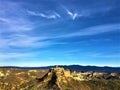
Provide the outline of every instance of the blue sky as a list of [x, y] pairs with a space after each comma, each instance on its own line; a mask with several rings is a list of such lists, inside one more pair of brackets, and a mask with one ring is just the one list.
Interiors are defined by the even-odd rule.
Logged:
[[120, 10], [120, 1], [118, 0], [67, 0], [11, 0], [0, 0], [0, 66], [34, 66], [59, 65], [67, 65], [74, 64], [85, 65], [108, 66], [120, 66]]

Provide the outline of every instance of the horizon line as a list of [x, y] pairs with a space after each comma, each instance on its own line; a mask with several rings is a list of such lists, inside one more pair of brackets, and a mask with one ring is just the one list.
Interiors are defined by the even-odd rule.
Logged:
[[81, 66], [86, 67], [84, 66], [88, 67], [86, 66], [95, 67], [109, 67], [116, 68], [120, 68], [120, 66], [112, 66], [102, 65], [104, 66], [100, 65], [85, 65], [75, 64], [71, 64], [69, 65], [47, 65], [35, 66], [25, 66], [15, 65], [17, 66], [11, 65], [7, 65], [1, 66], [0, 64], [0, 67], [18, 67], [23, 68], [21, 67], [25, 68], [23, 67], [29, 67], [27, 68], [31, 67], [35, 68], [39, 67], [43, 67], [56, 66], [70, 66], [74, 65], [78, 66], [76, 65]]

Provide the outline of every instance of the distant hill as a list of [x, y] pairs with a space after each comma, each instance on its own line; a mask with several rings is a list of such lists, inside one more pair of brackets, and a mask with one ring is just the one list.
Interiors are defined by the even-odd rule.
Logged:
[[[116, 72], [120, 73], [120, 67], [104, 67], [92, 66], [88, 66], [74, 65], [57, 65], [58, 67], [62, 67], [66, 69], [68, 69], [72, 71], [92, 71], [105, 72]], [[53, 65], [55, 66], [51, 66], [37, 67], [25, 67], [11, 66], [1, 66], [0, 68], [14, 68], [27, 69], [47, 69], [54, 68], [57, 66]]]

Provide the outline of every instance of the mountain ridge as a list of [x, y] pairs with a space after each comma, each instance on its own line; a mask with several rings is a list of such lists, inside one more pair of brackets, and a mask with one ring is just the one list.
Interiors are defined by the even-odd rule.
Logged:
[[93, 71], [106, 72], [120, 72], [120, 67], [113, 67], [103, 66], [104, 67], [97, 66], [88, 66], [74, 65], [55, 65], [51, 66], [47, 66], [33, 67], [26, 67], [12, 66], [0, 66], [0, 68], [13, 68], [26, 69], [46, 69], [55, 68], [56, 66], [61, 67], [67, 69], [69, 69], [73, 71]]

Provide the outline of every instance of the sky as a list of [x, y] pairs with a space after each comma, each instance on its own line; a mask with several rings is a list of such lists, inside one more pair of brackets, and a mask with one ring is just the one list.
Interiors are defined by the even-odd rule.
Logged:
[[84, 65], [107, 66], [120, 67], [120, 0], [0, 0], [0, 66], [36, 66], [59, 65], [69, 65], [73, 64]]

